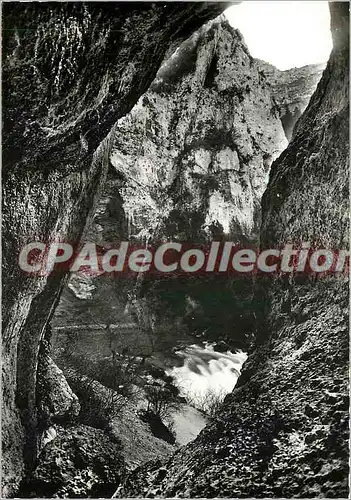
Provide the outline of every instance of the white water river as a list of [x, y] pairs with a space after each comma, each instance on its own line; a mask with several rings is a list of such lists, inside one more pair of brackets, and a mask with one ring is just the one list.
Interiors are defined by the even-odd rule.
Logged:
[[194, 400], [204, 398], [208, 392], [215, 394], [224, 396], [232, 391], [240, 374], [243, 363], [247, 359], [247, 355], [241, 351], [234, 353], [230, 351], [222, 352], [215, 351], [213, 345], [206, 343], [204, 346], [194, 345], [189, 346], [183, 350], [176, 353], [185, 359], [182, 367], [174, 367], [166, 373], [173, 376], [182, 396]]

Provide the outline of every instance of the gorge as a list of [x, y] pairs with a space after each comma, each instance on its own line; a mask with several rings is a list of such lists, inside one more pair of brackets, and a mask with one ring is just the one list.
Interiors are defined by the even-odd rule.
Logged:
[[[302, 84], [278, 103], [285, 77], [251, 57], [241, 35], [220, 15], [226, 3], [148, 4], [18, 4], [4, 7], [4, 116], [5, 132], [3, 168], [3, 277], [3, 495], [71, 496], [170, 497], [347, 497], [348, 342], [347, 277], [282, 276], [249, 278], [159, 278], [151, 280], [132, 273], [117, 280], [110, 276], [67, 275], [64, 271], [36, 279], [22, 275], [15, 260], [23, 244], [33, 240], [93, 241], [102, 246], [127, 240], [137, 245], [155, 245], [161, 241], [185, 241], [200, 244], [229, 241], [263, 249], [305, 241], [328, 248], [347, 248], [348, 226], [348, 5], [338, 2], [330, 4], [334, 49], [316, 91], [307, 107], [307, 103], [324, 68], [318, 67], [289, 75], [288, 82], [302, 80]], [[138, 379], [154, 378], [162, 389], [171, 387], [166, 376], [179, 374], [197, 355], [204, 360], [210, 346], [213, 358], [228, 363], [243, 350], [249, 354], [235, 389], [195, 440], [176, 450], [165, 428], [161, 440], [135, 412], [135, 403], [123, 407], [123, 416], [99, 427], [80, 419], [84, 407], [75, 369], [85, 376], [96, 367], [135, 363]], [[301, 118], [287, 129], [284, 116], [297, 101]], [[109, 386], [100, 376], [94, 379], [93, 390], [103, 395]], [[73, 350], [80, 365], [68, 366]], [[176, 354], [189, 355], [187, 364]], [[34, 30], [28, 24], [28, 19], [36, 19]], [[128, 397], [122, 387], [118, 396]]]

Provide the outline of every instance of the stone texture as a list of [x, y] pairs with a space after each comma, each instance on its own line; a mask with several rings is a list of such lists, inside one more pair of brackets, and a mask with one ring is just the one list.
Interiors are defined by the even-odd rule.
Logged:
[[22, 483], [20, 493], [22, 497], [71, 498], [100, 498], [111, 496], [116, 485], [125, 472], [125, 465], [121, 455], [121, 445], [117, 438], [111, 434], [85, 425], [80, 425], [75, 427], [64, 427], [56, 426], [58, 436], [47, 444], [40, 454], [35, 471]]
[[131, 112], [116, 124], [114, 145], [111, 162], [125, 183], [119, 189], [131, 239], [149, 241], [165, 238], [199, 242], [213, 236], [214, 231], [231, 240], [256, 240], [260, 221], [260, 201], [267, 182], [270, 165], [287, 144], [267, 83], [250, 54], [240, 33], [231, 27], [225, 17], [221, 16], [203, 27], [185, 42], [164, 62], [149, 90], [138, 102]]
[[80, 407], [78, 399], [71, 389], [66, 380], [63, 373], [48, 355], [40, 356], [38, 372], [37, 394], [40, 400], [40, 411], [46, 414], [51, 421], [58, 421], [68, 419], [79, 414]]
[[22, 245], [33, 240], [49, 241], [55, 239], [78, 242], [95, 201], [101, 183], [106, 177], [111, 138], [103, 141], [116, 121], [130, 110], [152, 81], [170, 44], [189, 35], [209, 19], [224, 11], [225, 3], [126, 4], [101, 2], [89, 3], [17, 3], [4, 4], [3, 15], [3, 227], [3, 409], [2, 418], [4, 495], [10, 495], [15, 491], [26, 464], [30, 466], [35, 458], [33, 452], [36, 439], [36, 403], [35, 390], [39, 344], [58, 299], [65, 277], [64, 273], [46, 277], [29, 278], [20, 272], [17, 261]]

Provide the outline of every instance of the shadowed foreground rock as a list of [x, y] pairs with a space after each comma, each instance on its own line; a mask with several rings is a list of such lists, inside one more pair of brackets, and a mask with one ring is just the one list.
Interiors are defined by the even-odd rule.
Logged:
[[[173, 497], [310, 497], [347, 498], [348, 493], [348, 284], [344, 276], [321, 277], [305, 276], [288, 279], [277, 276], [257, 284], [257, 303], [260, 326], [255, 349], [249, 358], [237, 387], [226, 399], [221, 415], [206, 428], [194, 442], [180, 450], [165, 464], [156, 463], [140, 468], [128, 476], [119, 492], [119, 496]], [[287, 149], [273, 165], [269, 185], [264, 196], [261, 235], [261, 248], [274, 248], [287, 242], [296, 243], [306, 241], [324, 248], [340, 248], [348, 246], [348, 85], [348, 3], [330, 3], [334, 48], [320, 83], [295, 131], [293, 140]]]
[[20, 493], [22, 497], [55, 497], [61, 498], [110, 497], [125, 471], [125, 465], [121, 453], [121, 444], [118, 439], [102, 430], [83, 425], [71, 427], [56, 427], [57, 436], [47, 444], [39, 456], [37, 467], [31, 476], [29, 484], [25, 481], [22, 482]]
[[171, 43], [188, 36], [205, 22], [224, 10], [226, 3], [174, 3], [170, 4], [97, 2], [83, 3], [26, 3], [14, 2], [5, 4], [3, 10], [3, 240], [3, 396], [2, 430], [3, 444], [3, 496], [14, 494], [26, 465], [30, 469], [37, 454], [38, 442], [36, 402], [36, 379], [39, 345], [56, 304], [65, 278], [65, 273], [35, 278], [22, 275], [17, 264], [20, 250], [28, 241], [39, 240], [45, 242], [56, 239], [78, 243], [107, 171], [111, 135], [101, 144], [117, 120], [131, 109], [139, 97], [150, 85]]

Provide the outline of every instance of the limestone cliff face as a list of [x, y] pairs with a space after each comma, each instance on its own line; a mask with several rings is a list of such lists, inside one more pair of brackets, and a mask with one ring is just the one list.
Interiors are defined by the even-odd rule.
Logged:
[[2, 418], [4, 495], [11, 494], [17, 486], [25, 464], [30, 465], [35, 457], [37, 448], [36, 415], [36, 379], [39, 344], [56, 303], [66, 276], [57, 274], [49, 277], [28, 278], [20, 273], [17, 262], [22, 245], [33, 240], [49, 241], [54, 238], [78, 242], [91, 211], [101, 183], [106, 176], [111, 138], [106, 139], [95, 153], [115, 122], [132, 108], [139, 97], [152, 82], [170, 43], [187, 36], [209, 19], [223, 11], [225, 4], [187, 3], [159, 4], [87, 3], [17, 3], [3, 5], [3, 114], [4, 130], [3, 153], [3, 298], [3, 409]]
[[[227, 399], [220, 416], [211, 423], [193, 443], [177, 452], [165, 465], [156, 464], [140, 469], [128, 477], [121, 491], [121, 496], [240, 497], [348, 497], [348, 286], [344, 276], [334, 276], [318, 280], [309, 275], [302, 279], [287, 279], [278, 276], [273, 280], [258, 283], [257, 294], [264, 306], [258, 317], [260, 326], [255, 349], [250, 355], [237, 387]], [[263, 223], [261, 229], [261, 248], [274, 248], [283, 243], [306, 241], [329, 248], [340, 248], [348, 242], [348, 103], [349, 99], [348, 4], [330, 3], [334, 47], [328, 65], [306, 111], [299, 121], [292, 141], [285, 152], [274, 162], [268, 187], [263, 199]]]
[[[110, 160], [115, 172], [106, 184], [87, 238], [101, 243], [116, 243], [124, 239], [132, 242], [152, 245], [167, 239], [199, 244], [212, 239], [256, 243], [260, 221], [260, 200], [267, 183], [270, 165], [287, 144], [286, 138], [267, 83], [249, 52], [240, 33], [229, 25], [223, 16], [202, 27], [165, 60], [150, 88], [128, 115], [118, 121], [114, 129], [115, 140]], [[237, 342], [250, 331], [251, 310], [244, 307], [252, 291], [252, 283], [200, 278], [165, 280], [155, 278], [151, 281], [121, 278], [118, 282], [102, 277], [95, 281], [94, 300], [100, 303], [109, 286], [113, 297], [118, 292], [116, 312], [120, 312], [119, 319], [111, 310], [110, 317], [116, 322], [126, 321], [123, 309], [128, 301], [143, 328], [171, 330], [180, 329], [205, 331], [215, 340], [228, 337]], [[67, 315], [73, 316], [86, 324], [92, 320], [83, 314], [87, 307], [66, 288], [55, 317], [55, 323], [66, 322]], [[189, 299], [196, 305], [196, 314], [189, 306]], [[178, 334], [174, 330], [174, 343]]]
[[257, 60], [262, 72], [264, 73], [270, 85], [275, 101], [277, 104], [287, 139], [290, 141], [293, 134], [294, 125], [300, 117], [306, 108], [312, 95], [314, 92], [325, 68], [327, 64], [317, 64], [281, 71], [274, 66], [261, 60]]
[[[249, 52], [239, 31], [233, 29], [225, 18], [221, 17], [208, 23], [180, 46], [163, 64], [149, 90], [138, 102], [131, 112], [117, 123], [111, 162], [123, 182], [119, 191], [131, 241], [155, 244], [159, 241], [168, 240], [199, 244], [212, 239], [257, 244], [260, 221], [260, 201], [268, 180], [270, 165], [286, 145], [287, 141], [267, 83]], [[134, 305], [140, 322], [147, 328], [169, 329], [174, 324], [200, 334], [206, 330], [206, 337], [212, 340], [224, 339], [238, 345], [251, 333], [252, 311], [246, 306], [252, 292], [252, 283], [235, 280], [193, 276], [182, 281], [178, 279], [141, 280]]]
[[202, 241], [207, 238], [220, 235], [226, 238], [256, 240], [260, 221], [260, 201], [267, 182], [270, 165], [287, 143], [265, 78], [260, 75], [257, 64], [250, 55], [241, 34], [230, 26], [225, 18], [221, 17], [207, 24], [180, 46], [162, 66], [148, 92], [141, 98], [131, 112], [116, 124], [115, 141], [111, 160], [118, 173], [125, 179], [125, 185], [120, 191], [123, 201], [123, 208], [130, 225], [131, 238], [148, 240], [166, 237], [187, 241]]

